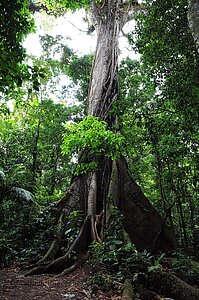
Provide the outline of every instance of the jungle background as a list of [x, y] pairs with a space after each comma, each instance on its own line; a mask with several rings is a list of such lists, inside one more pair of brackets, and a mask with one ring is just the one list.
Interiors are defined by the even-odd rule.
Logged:
[[[92, 243], [90, 247], [91, 255], [86, 265], [95, 271], [90, 284], [95, 287], [96, 291], [103, 290], [114, 293], [114, 280], [123, 284], [126, 278], [131, 278], [135, 290], [139, 292], [139, 285], [146, 285], [146, 274], [156, 272], [164, 266], [191, 285], [198, 287], [199, 232], [198, 189], [197, 177], [198, 161], [198, 118], [199, 80], [199, 54], [188, 23], [187, 14], [187, 0], [146, 1], [141, 2], [145, 9], [135, 16], [135, 26], [131, 32], [124, 34], [129, 43], [129, 50], [141, 54], [137, 61], [127, 57], [119, 63], [119, 73], [120, 99], [112, 110], [118, 112], [117, 129], [122, 134], [119, 146], [128, 163], [130, 173], [170, 227], [176, 232], [177, 248], [171, 253], [151, 253], [145, 250], [138, 252], [125, 233], [122, 226], [123, 217], [113, 205], [110, 209], [111, 213], [110, 226], [104, 234], [103, 243]], [[70, 183], [71, 177], [88, 171], [86, 166], [79, 168], [74, 155], [76, 145], [71, 140], [77, 137], [77, 130], [86, 119], [87, 97], [93, 57], [93, 53], [81, 56], [68, 46], [66, 37], [45, 35], [40, 37], [43, 52], [39, 58], [27, 54], [22, 42], [27, 35], [35, 30], [34, 17], [35, 12], [57, 17], [65, 13], [64, 7], [48, 8], [43, 4], [17, 0], [19, 1], [0, 1], [0, 16], [1, 20], [0, 33], [1, 38], [0, 47], [0, 187], [0, 264], [3, 269], [14, 265], [24, 268], [37, 262], [47, 251], [54, 238], [59, 217], [56, 203], [63, 195]], [[62, 249], [67, 248], [76, 237], [83, 221], [82, 211], [74, 210], [66, 218], [62, 235], [63, 240]], [[57, 91], [61, 75], [67, 75], [71, 83]], [[91, 143], [95, 145], [95, 135], [90, 134]], [[70, 104], [66, 101], [71, 98], [76, 100]], [[88, 35], [92, 29], [91, 23], [88, 27]], [[77, 8], [71, 5], [72, 10]]]

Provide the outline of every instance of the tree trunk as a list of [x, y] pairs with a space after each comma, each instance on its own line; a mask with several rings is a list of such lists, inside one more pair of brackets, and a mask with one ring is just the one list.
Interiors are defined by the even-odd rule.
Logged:
[[199, 52], [199, 1], [197, 0], [188, 0], [188, 16], [189, 26], [196, 44], [197, 51]]
[[[93, 157], [92, 159], [98, 163], [98, 168], [96, 172], [82, 175], [72, 178], [71, 185], [63, 198], [57, 203], [61, 211], [65, 209], [69, 212], [74, 209], [80, 209], [85, 214], [85, 220], [78, 236], [65, 255], [55, 260], [43, 268], [41, 272], [52, 272], [65, 274], [81, 264], [87, 257], [89, 244], [95, 240], [100, 242], [102, 238], [101, 233], [101, 219], [106, 217], [106, 210], [108, 206], [107, 199], [111, 197], [124, 216], [124, 227], [133, 243], [141, 250], [145, 249], [152, 250], [156, 241], [156, 248], [164, 251], [173, 249], [175, 246], [175, 239], [171, 231], [166, 226], [163, 226], [163, 221], [159, 214], [142, 192], [140, 188], [133, 180], [128, 172], [127, 165], [123, 157], [113, 162], [107, 157]], [[119, 96], [118, 81], [118, 41], [120, 31], [128, 17], [128, 13], [131, 5], [124, 7], [122, 0], [106, 0], [101, 3], [96, 3], [92, 0], [90, 5], [92, 17], [98, 33], [97, 45], [92, 70], [88, 101], [88, 114], [96, 116], [108, 123], [109, 129], [114, 125], [116, 117], [110, 113], [113, 102], [118, 100]], [[55, 254], [51, 252], [39, 262], [43, 264], [50, 259], [54, 258]], [[75, 262], [71, 258], [71, 253], [75, 254]], [[159, 237], [157, 241], [157, 234]]]
[[49, 188], [48, 195], [51, 196], [54, 194], [56, 183], [56, 179], [57, 167], [59, 158], [59, 154], [60, 152], [58, 147], [60, 147], [56, 145], [53, 150], [51, 158], [51, 164], [50, 162], [52, 170], [50, 182], [51, 182], [51, 184]]
[[34, 138], [32, 150], [32, 163], [31, 167], [32, 191], [35, 189], [36, 183], [36, 176], [37, 168], [38, 150], [38, 143], [40, 135], [41, 120], [42, 116], [42, 107], [40, 103], [40, 107], [39, 114], [37, 124], [36, 132]]

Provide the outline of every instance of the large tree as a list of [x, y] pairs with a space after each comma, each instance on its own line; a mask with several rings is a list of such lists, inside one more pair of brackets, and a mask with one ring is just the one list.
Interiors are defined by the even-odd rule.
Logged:
[[[92, 171], [82, 174], [73, 175], [69, 188], [57, 205], [60, 210], [60, 218], [56, 237], [46, 255], [37, 263], [38, 267], [30, 272], [45, 272], [66, 273], [72, 270], [84, 261], [88, 255], [88, 248], [92, 241], [96, 241], [100, 242], [102, 239], [102, 227], [107, 226], [108, 222], [108, 209], [113, 202], [124, 216], [123, 225], [131, 240], [139, 250], [146, 249], [153, 251], [160, 249], [164, 251], [173, 249], [175, 246], [175, 239], [172, 231], [166, 226], [164, 221], [157, 211], [145, 196], [139, 187], [132, 178], [129, 172], [125, 158], [121, 155], [114, 159], [101, 150], [97, 152], [87, 146], [83, 147], [79, 153], [78, 163], [94, 163], [98, 166]], [[89, 10], [91, 18], [97, 32], [97, 44], [92, 68], [88, 99], [88, 116], [97, 117], [101, 121], [106, 122], [108, 128], [107, 132], [114, 131], [117, 126], [117, 113], [113, 109], [119, 98], [118, 75], [118, 45], [119, 35], [124, 25], [135, 12], [140, 8], [137, 2], [132, 1], [112, 0], [107, 0], [103, 1], [58, 1], [56, 6], [63, 6], [73, 8], [87, 6]], [[56, 258], [60, 247], [61, 233], [62, 224], [66, 214], [75, 209], [83, 211], [85, 218], [81, 229], [77, 237], [70, 247], [63, 256]], [[75, 261], [71, 259], [72, 253]]]

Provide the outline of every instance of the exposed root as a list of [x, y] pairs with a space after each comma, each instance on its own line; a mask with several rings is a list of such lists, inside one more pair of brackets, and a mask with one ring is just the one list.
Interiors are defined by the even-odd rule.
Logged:
[[102, 241], [101, 232], [102, 222], [103, 212], [99, 215], [95, 215], [95, 217], [92, 217], [91, 220], [91, 232], [92, 240], [95, 241], [99, 242], [100, 244]]
[[24, 275], [26, 276], [35, 275], [39, 274], [44, 273], [45, 267], [46, 266], [39, 266], [35, 267], [30, 270], [26, 272], [25, 273]]
[[53, 277], [53, 279], [64, 276], [71, 273], [72, 272], [83, 265], [87, 260], [89, 256], [89, 251], [85, 252], [87, 253], [81, 253], [75, 263], [70, 267], [66, 269], [60, 273]]
[[[95, 219], [95, 218], [88, 216], [85, 219], [85, 220], [77, 237], [66, 253], [63, 256], [56, 259], [47, 264], [46, 263], [46, 262], [39, 266], [37, 262], [37, 266], [26, 273], [26, 276], [35, 274], [44, 273], [54, 273], [59, 275], [57, 276], [63, 276], [73, 271], [77, 268], [81, 266], [88, 258], [89, 252], [88, 253], [88, 248], [91, 242], [92, 242], [91, 231], [91, 219]], [[93, 224], [94, 224], [94, 228], [98, 228], [95, 225], [96, 220]], [[78, 256], [77, 257], [74, 263], [74, 256]], [[39, 261], [41, 262], [45, 261], [43, 259]]]
[[151, 288], [160, 294], [163, 294], [178, 300], [187, 300], [189, 299], [194, 300], [198, 300], [199, 298], [199, 289], [196, 289], [180, 279], [170, 272], [163, 270], [160, 269], [155, 271], [149, 276], [149, 284]]
[[77, 237], [64, 256], [58, 258], [50, 263], [45, 269], [45, 273], [60, 273], [67, 268], [70, 268], [73, 263], [71, 258], [71, 254], [76, 252], [78, 256], [79, 250], [80, 248], [83, 252], [87, 250], [90, 243], [90, 238], [88, 237], [88, 233], [90, 233], [90, 219], [88, 215], [85, 220]]

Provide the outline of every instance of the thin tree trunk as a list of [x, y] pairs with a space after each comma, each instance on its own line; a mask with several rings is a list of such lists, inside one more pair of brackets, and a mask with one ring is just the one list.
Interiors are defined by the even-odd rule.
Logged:
[[36, 176], [37, 166], [38, 150], [38, 144], [40, 133], [41, 120], [42, 112], [42, 106], [40, 106], [39, 116], [38, 119], [36, 131], [34, 139], [33, 147], [32, 152], [32, 167], [31, 165], [32, 179], [33, 189], [35, 188], [36, 182]]
[[58, 146], [55, 146], [55, 149], [54, 147], [51, 159], [51, 169], [52, 167], [51, 183], [50, 188], [48, 194], [50, 196], [52, 196], [54, 193], [56, 182], [56, 177], [57, 167], [59, 156], [59, 151]]

